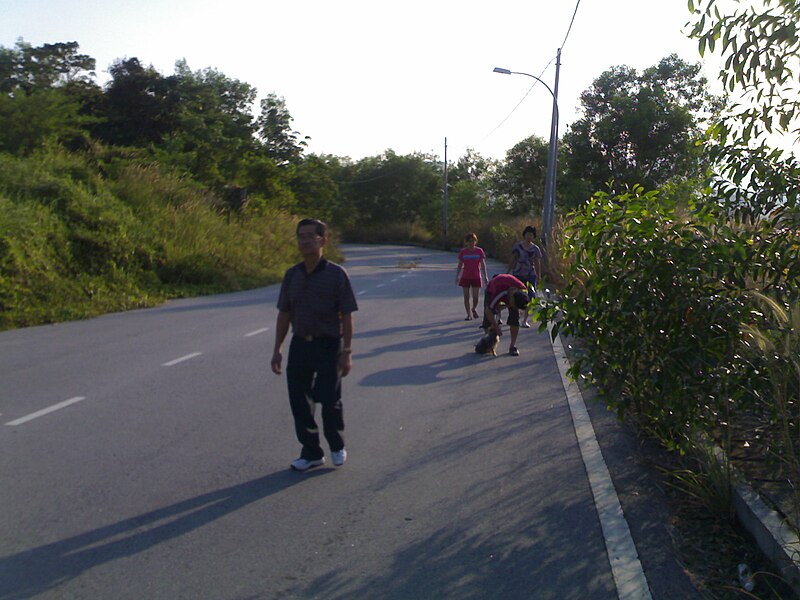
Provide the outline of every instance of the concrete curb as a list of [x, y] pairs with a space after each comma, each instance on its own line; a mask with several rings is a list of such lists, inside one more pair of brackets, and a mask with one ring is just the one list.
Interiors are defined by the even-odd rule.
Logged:
[[780, 571], [782, 575], [800, 598], [800, 541], [797, 534], [776, 511], [769, 508], [757, 493], [745, 481], [741, 481], [734, 488], [734, 502], [737, 514], [741, 524], [755, 540], [762, 552]]
[[[734, 470], [734, 476], [737, 481], [733, 491], [734, 505], [740, 524], [752, 537], [761, 551], [793, 589], [800, 599], [800, 536], [778, 512], [768, 507], [757, 492], [749, 485], [738, 471]], [[620, 598], [649, 598], [649, 589], [618, 502], [609, 504], [604, 510], [598, 502], [598, 510], [606, 537], [606, 543]], [[596, 444], [591, 423], [585, 408], [582, 395], [576, 384], [565, 374], [568, 361], [561, 338], [558, 334], [552, 344], [569, 402], [577, 435], [580, 443], [582, 437], [588, 436], [590, 443]], [[616, 499], [613, 483], [605, 470], [608, 483], [591, 484], [596, 499], [611, 496]], [[590, 465], [596, 460], [583, 456], [587, 471], [591, 473]], [[723, 460], [722, 450], [717, 447], [714, 454], [718, 460]], [[588, 433], [584, 436], [579, 432], [584, 428]], [[610, 485], [611, 495], [608, 491], [606, 485]]]
[[[757, 492], [748, 484], [740, 473], [734, 470], [735, 476], [738, 481], [733, 489], [734, 504], [737, 516], [742, 526], [753, 538], [759, 548], [777, 569], [793, 589], [798, 598], [800, 598], [800, 537], [797, 530], [791, 527], [777, 511], [768, 507]], [[557, 335], [552, 345], [561, 369], [563, 361], [567, 361], [561, 336]], [[575, 385], [562, 369], [562, 380], [569, 396], [568, 382]], [[644, 590], [647, 586], [645, 578], [644, 586], [640, 585], [638, 593], [649, 594], [649, 590]], [[716, 460], [721, 460], [721, 449], [715, 448]], [[583, 403], [582, 396], [577, 390], [581, 404]], [[637, 556], [632, 564], [638, 563]], [[546, 330], [551, 333], [550, 325]], [[549, 296], [550, 290], [544, 291]], [[540, 298], [545, 296], [540, 291]]]
[[560, 335], [553, 340], [551, 335], [553, 351], [567, 398], [579, 447], [589, 481], [604, 538], [608, 558], [615, 583], [619, 600], [652, 600], [652, 596], [633, 540], [613, 483], [601, 451], [579, 387], [567, 374], [568, 360]]

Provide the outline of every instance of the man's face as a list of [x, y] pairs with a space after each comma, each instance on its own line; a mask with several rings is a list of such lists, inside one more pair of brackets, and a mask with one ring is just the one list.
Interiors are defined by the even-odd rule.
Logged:
[[299, 228], [297, 235], [298, 248], [303, 256], [320, 254], [325, 243], [325, 239], [317, 234], [315, 225], [304, 225]]

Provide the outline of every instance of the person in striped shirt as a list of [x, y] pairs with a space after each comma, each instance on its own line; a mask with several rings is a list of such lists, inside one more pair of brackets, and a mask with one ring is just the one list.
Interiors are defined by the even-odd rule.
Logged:
[[334, 466], [342, 466], [347, 457], [343, 435], [344, 423], [341, 396], [341, 379], [350, 372], [352, 365], [353, 312], [358, 309], [349, 277], [342, 266], [323, 258], [323, 249], [327, 241], [327, 228], [324, 222], [313, 219], [302, 219], [296, 229], [298, 247], [303, 260], [286, 271], [279, 293], [275, 343], [271, 366], [274, 374], [281, 374], [282, 358], [282, 345], [291, 325], [292, 333], [286, 370], [290, 405], [294, 420], [296, 436], [302, 447], [301, 456], [290, 464], [295, 471], [304, 471], [324, 464], [325, 458], [314, 413], [316, 403], [321, 405], [323, 432], [330, 448]]

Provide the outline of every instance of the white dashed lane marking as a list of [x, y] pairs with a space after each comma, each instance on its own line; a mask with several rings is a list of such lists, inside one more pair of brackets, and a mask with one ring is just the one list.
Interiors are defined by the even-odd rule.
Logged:
[[[54, 405], [9, 422], [4, 425], [9, 426], [18, 426], [40, 417], [59, 410], [86, 399], [84, 396], [77, 396]], [[202, 355], [202, 352], [194, 352], [161, 364], [164, 367], [170, 367], [197, 357]], [[270, 327], [265, 327], [247, 333], [242, 337], [252, 337], [269, 331]], [[414, 274], [413, 271], [408, 271], [390, 281], [394, 284], [399, 280]], [[361, 296], [367, 293], [369, 290], [360, 290], [356, 295]], [[387, 283], [379, 283], [374, 287], [379, 288], [385, 287]]]
[[195, 352], [184, 356], [162, 364], [162, 366], [167, 367], [172, 366], [185, 361], [189, 360], [198, 356], [202, 355], [202, 352]]
[[64, 401], [15, 420], [6, 423], [6, 426], [16, 426], [21, 425], [32, 420], [53, 412], [57, 411], [71, 405], [86, 399], [82, 396], [77, 396]]
[[248, 333], [243, 337], [249, 337], [257, 335], [265, 332], [269, 330], [269, 328], [262, 328]]

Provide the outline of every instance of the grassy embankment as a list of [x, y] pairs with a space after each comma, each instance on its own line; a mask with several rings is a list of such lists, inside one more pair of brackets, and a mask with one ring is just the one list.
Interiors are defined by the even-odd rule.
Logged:
[[232, 213], [220, 198], [192, 180], [106, 149], [79, 154], [51, 148], [24, 158], [0, 155], [0, 330], [89, 317], [99, 314], [155, 305], [168, 298], [244, 289], [279, 281], [286, 267], [298, 258], [292, 241], [296, 217], [277, 209], [251, 214]]

